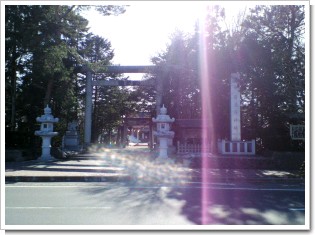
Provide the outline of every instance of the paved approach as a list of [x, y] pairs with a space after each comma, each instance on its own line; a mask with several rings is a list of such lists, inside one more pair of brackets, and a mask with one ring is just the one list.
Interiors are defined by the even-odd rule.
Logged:
[[271, 180], [276, 181], [285, 181], [290, 178], [290, 181], [303, 182], [296, 171], [281, 171], [263, 170], [241, 169], [212, 169], [209, 165], [208, 167], [202, 166], [200, 170], [186, 167], [182, 164], [165, 164], [153, 161], [150, 153], [148, 149], [144, 147], [137, 147], [133, 146], [126, 149], [96, 149], [93, 153], [76, 156], [63, 160], [42, 161], [38, 160], [19, 162], [7, 162], [5, 166], [5, 174], [6, 182], [102, 182], [116, 182], [140, 180], [151, 182], [159, 181], [163, 183], [168, 182], [192, 182], [201, 181], [202, 175], [206, 174], [211, 182], [229, 182], [233, 181], [242, 182]]

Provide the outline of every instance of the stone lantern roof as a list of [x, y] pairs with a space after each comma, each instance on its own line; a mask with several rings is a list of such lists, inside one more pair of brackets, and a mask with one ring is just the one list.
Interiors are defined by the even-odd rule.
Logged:
[[44, 107], [44, 114], [48, 115], [51, 114], [51, 108], [49, 108], [48, 104], [45, 109]]
[[53, 123], [58, 122], [59, 120], [59, 118], [54, 118], [52, 114], [51, 116], [51, 110], [47, 104], [46, 108], [44, 108], [44, 115], [41, 115], [41, 117], [37, 117], [36, 120], [38, 122]]
[[165, 115], [167, 114], [167, 109], [164, 105], [163, 103], [163, 105], [160, 109], [160, 114]]
[[152, 118], [153, 123], [154, 122], [161, 123], [170, 123], [175, 121], [175, 119], [174, 118], [170, 118], [170, 116], [166, 114], [167, 112], [167, 107], [166, 109], [163, 103], [163, 107], [160, 108], [160, 114], [156, 117], [158, 118]]

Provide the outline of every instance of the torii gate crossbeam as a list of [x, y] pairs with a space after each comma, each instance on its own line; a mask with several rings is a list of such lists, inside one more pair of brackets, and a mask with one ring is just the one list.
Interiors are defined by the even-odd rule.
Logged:
[[[92, 117], [92, 100], [93, 86], [99, 85], [100, 86], [127, 86], [140, 85], [140, 81], [101, 81], [95, 82], [97, 81], [92, 81], [92, 71], [86, 68], [86, 96], [85, 113], [84, 136], [84, 143], [85, 147], [89, 146], [91, 142]], [[158, 67], [153, 65], [149, 65], [145, 66], [108, 66], [102, 70], [96, 72], [99, 73], [118, 73], [116, 74], [125, 73], [152, 73], [156, 72]]]

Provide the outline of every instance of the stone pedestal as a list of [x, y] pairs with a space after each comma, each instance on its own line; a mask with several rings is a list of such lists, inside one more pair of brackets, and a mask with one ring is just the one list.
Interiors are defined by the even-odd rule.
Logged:
[[51, 147], [51, 140], [52, 136], [42, 136], [42, 154], [41, 156], [42, 160], [49, 160], [51, 157], [50, 151]]
[[158, 158], [160, 158], [164, 159], [168, 158], [168, 142], [169, 136], [158, 135], [158, 132], [156, 135], [159, 139], [159, 153]]

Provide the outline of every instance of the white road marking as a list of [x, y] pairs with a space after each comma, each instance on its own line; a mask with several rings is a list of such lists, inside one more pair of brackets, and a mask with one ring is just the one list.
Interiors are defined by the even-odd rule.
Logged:
[[[281, 189], [283, 188], [244, 188], [246, 187], [242, 188], [241, 187], [239, 188], [234, 187], [230, 188], [221, 188], [217, 187], [215, 188], [211, 188], [213, 189], [230, 190], [240, 190], [257, 191], [289, 191], [302, 192], [306, 191], [303, 189], [295, 188], [289, 189], [285, 188]], [[207, 186], [206, 188], [208, 188]]]
[[6, 209], [112, 209], [112, 207], [73, 207], [69, 206], [71, 207], [6, 207]]
[[[231, 186], [236, 184], [233, 183], [207, 183], [210, 185], [226, 185]], [[200, 182], [189, 182], [189, 184], [203, 184]]]
[[108, 188], [112, 189], [124, 187], [124, 188], [137, 189], [156, 189], [164, 187], [178, 189], [193, 188], [200, 189], [205, 188], [203, 189], [222, 190], [237, 190], [258, 191], [286, 191], [303, 192], [306, 190], [303, 188], [265, 188], [243, 187], [225, 187], [215, 186], [210, 184], [209, 186], [185, 186], [169, 185], [147, 186], [143, 186], [139, 185], [139, 186], [114, 185], [7, 185], [4, 187], [9, 188], [105, 188], [109, 189]]
[[100, 187], [105, 188], [104, 186], [92, 185], [17, 185], [13, 186], [11, 185], [7, 185], [4, 187], [9, 188], [83, 188]]
[[305, 208], [289, 208], [289, 210], [294, 211], [305, 211]]

